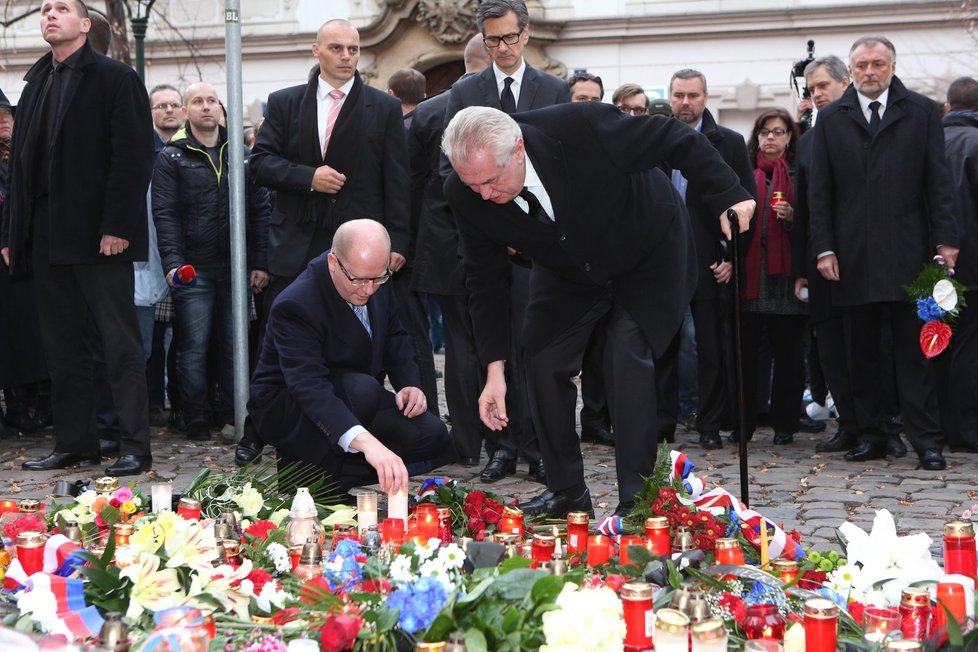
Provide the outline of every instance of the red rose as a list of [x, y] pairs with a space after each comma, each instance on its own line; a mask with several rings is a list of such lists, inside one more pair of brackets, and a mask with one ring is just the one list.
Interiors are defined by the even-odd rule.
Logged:
[[486, 499], [485, 493], [480, 491], [473, 491], [468, 494], [465, 499], [465, 503], [475, 505], [477, 508], [481, 508]]
[[746, 615], [746, 606], [743, 600], [737, 595], [730, 593], [724, 593], [718, 602], [718, 606], [725, 608], [728, 612], [732, 614], [734, 620], [738, 625], [742, 625]]
[[484, 531], [486, 527], [485, 523], [482, 519], [478, 518], [470, 518], [467, 524], [467, 528], [469, 532], [473, 534]]
[[301, 615], [301, 610], [297, 607], [289, 607], [277, 610], [273, 616], [273, 621], [275, 625], [281, 626], [298, 619]]
[[470, 518], [478, 518], [480, 515], [480, 509], [475, 505], [471, 503], [467, 502], [462, 505], [462, 510], [465, 515]]
[[328, 582], [321, 576], [317, 576], [305, 582], [300, 590], [300, 600], [303, 602], [314, 604], [320, 601], [324, 594], [331, 593]]
[[827, 578], [827, 574], [823, 571], [811, 570], [807, 570], [798, 583], [799, 588], [814, 591], [822, 587]]
[[266, 540], [270, 531], [278, 528], [276, 525], [270, 521], [266, 520], [259, 520], [248, 527], [244, 532], [247, 534], [262, 540]]
[[500, 503], [492, 500], [486, 500], [483, 509], [482, 518], [489, 524], [496, 525], [500, 520], [503, 507]]
[[392, 586], [388, 580], [383, 578], [376, 579], [368, 579], [363, 582], [362, 589], [364, 592], [386, 594], [390, 593]]
[[333, 614], [327, 617], [326, 623], [320, 628], [321, 646], [325, 652], [339, 652], [352, 649], [363, 621], [359, 618], [340, 614]]
[[865, 605], [861, 602], [853, 601], [848, 604], [848, 611], [857, 624], [863, 625]]
[[472, 536], [473, 540], [478, 541], [482, 541], [484, 540], [486, 536], [486, 532], [483, 530], [476, 532], [472, 533]]
[[605, 578], [604, 585], [615, 591], [615, 593], [620, 593], [622, 587], [626, 580], [626, 578], [619, 574], [610, 574]]

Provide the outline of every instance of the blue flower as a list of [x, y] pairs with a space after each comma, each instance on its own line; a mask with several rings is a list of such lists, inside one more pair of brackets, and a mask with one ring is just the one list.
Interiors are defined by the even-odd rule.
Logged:
[[918, 299], [916, 302], [918, 316], [922, 321], [927, 322], [940, 320], [946, 315], [946, 311], [941, 308], [933, 297], [929, 297], [925, 299]]
[[814, 591], [818, 594], [833, 601], [841, 610], [848, 610], [848, 605], [846, 599], [834, 591], [826, 587], [822, 587]]
[[389, 608], [399, 610], [398, 624], [403, 631], [412, 634], [428, 628], [449, 598], [440, 582], [429, 576], [425, 576], [406, 586], [395, 590], [387, 599], [386, 603]]

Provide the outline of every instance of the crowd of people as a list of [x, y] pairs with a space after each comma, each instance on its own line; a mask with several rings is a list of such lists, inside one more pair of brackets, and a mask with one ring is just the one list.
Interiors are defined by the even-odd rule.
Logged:
[[[311, 50], [318, 61], [305, 83], [272, 93], [246, 153], [247, 284], [251, 292], [251, 388], [245, 432], [233, 455], [244, 466], [274, 446], [280, 467], [299, 465], [328, 476], [341, 491], [378, 480], [384, 490], [406, 489], [408, 476], [454, 461], [477, 467], [488, 483], [515, 473], [521, 461], [546, 490], [522, 506], [531, 515], [592, 511], [579, 440], [616, 447], [620, 513], [628, 512], [662, 441], [674, 441], [681, 422], [695, 427], [701, 447], [718, 450], [768, 424], [776, 446], [792, 445], [799, 429], [825, 429], [805, 412], [804, 394], [839, 423], [815, 448], [855, 462], [909, 454], [902, 432], [925, 470], [946, 469], [944, 449], [978, 451], [978, 375], [975, 371], [976, 321], [965, 308], [951, 348], [934, 362], [919, 350], [917, 310], [902, 289], [936, 253], [968, 288], [978, 284], [978, 269], [969, 257], [978, 184], [978, 81], [962, 77], [949, 87], [946, 108], [906, 88], [896, 75], [896, 47], [882, 35], [859, 38], [847, 55], [815, 58], [804, 71], [809, 100], [760, 112], [748, 137], [716, 123], [704, 73], [686, 68], [672, 74], [666, 98], [650, 99], [639, 82], [621, 84], [606, 103], [602, 78], [582, 71], [565, 80], [533, 68], [523, 56], [532, 32], [524, 0], [482, 0], [464, 55], [465, 73], [448, 90], [426, 99], [424, 75], [410, 68], [395, 72], [385, 92], [366, 85], [359, 75], [360, 33], [345, 19], [324, 23]], [[103, 455], [118, 455], [108, 474], [139, 474], [152, 467], [149, 427], [168, 425], [196, 441], [233, 437], [229, 158], [226, 112], [212, 83], [144, 88], [133, 70], [104, 56], [112, 36], [104, 19], [79, 0], [43, 0], [40, 31], [52, 48], [31, 68], [16, 108], [0, 93], [0, 253], [0, 389], [4, 390], [0, 438], [55, 430], [52, 454], [23, 466], [38, 471], [100, 464]], [[451, 429], [440, 414], [428, 308], [437, 304], [444, 330], [444, 387]], [[741, 415], [734, 361], [738, 348], [743, 363]], [[740, 309], [740, 342], [731, 322]]]

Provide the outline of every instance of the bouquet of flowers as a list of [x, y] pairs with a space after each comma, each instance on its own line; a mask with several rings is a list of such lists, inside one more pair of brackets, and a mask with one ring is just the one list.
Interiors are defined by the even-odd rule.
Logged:
[[81, 528], [86, 541], [94, 540], [98, 536], [98, 531], [107, 529], [118, 523], [136, 523], [145, 513], [144, 506], [150, 504], [149, 498], [133, 485], [120, 487], [109, 494], [99, 493], [91, 489], [85, 491], [76, 497], [74, 503], [63, 505], [53, 504], [48, 513], [48, 524], [52, 529], [64, 527], [65, 523], [72, 520], [77, 522]]
[[964, 295], [966, 288], [953, 278], [953, 269], [948, 268], [943, 256], [935, 256], [934, 261], [924, 266], [914, 281], [904, 288], [911, 300], [915, 302], [918, 316], [924, 323], [921, 329], [919, 338], [922, 351], [927, 358], [932, 358], [943, 352], [949, 344], [952, 334], [952, 326], [965, 304]]
[[477, 541], [482, 541], [488, 535], [497, 531], [504, 507], [501, 497], [489, 492], [470, 490], [454, 481], [448, 481], [434, 487], [434, 493], [423, 499], [445, 507], [450, 507], [452, 511], [452, 528], [455, 535], [471, 537]]

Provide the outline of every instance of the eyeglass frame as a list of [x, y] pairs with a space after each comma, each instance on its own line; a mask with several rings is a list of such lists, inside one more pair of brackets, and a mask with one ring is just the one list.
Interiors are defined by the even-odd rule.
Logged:
[[[492, 49], [498, 48], [503, 42], [507, 45], [514, 45], [519, 42], [519, 40], [523, 33], [525, 28], [521, 28], [518, 32], [505, 34], [500, 36], [493, 36], [485, 37], [482, 39], [485, 46]], [[490, 43], [490, 41], [494, 42], [495, 44]]]
[[355, 287], [363, 287], [369, 284], [382, 285], [388, 282], [392, 276], [392, 272], [388, 264], [385, 274], [381, 276], [368, 278], [364, 277], [353, 277], [336, 255], [332, 253], [341, 271], [351, 284]]
[[161, 102], [156, 104], [151, 107], [154, 110], [164, 110], [171, 109], [175, 110], [179, 109], [183, 107], [183, 103], [167, 102]]
[[757, 132], [760, 137], [766, 138], [772, 135], [776, 137], [781, 137], [789, 133], [789, 130], [782, 128], [775, 128], [773, 129], [762, 129]]
[[620, 112], [628, 114], [634, 116], [646, 115], [648, 112], [648, 107], [629, 107], [625, 105], [617, 105], [616, 107]]

